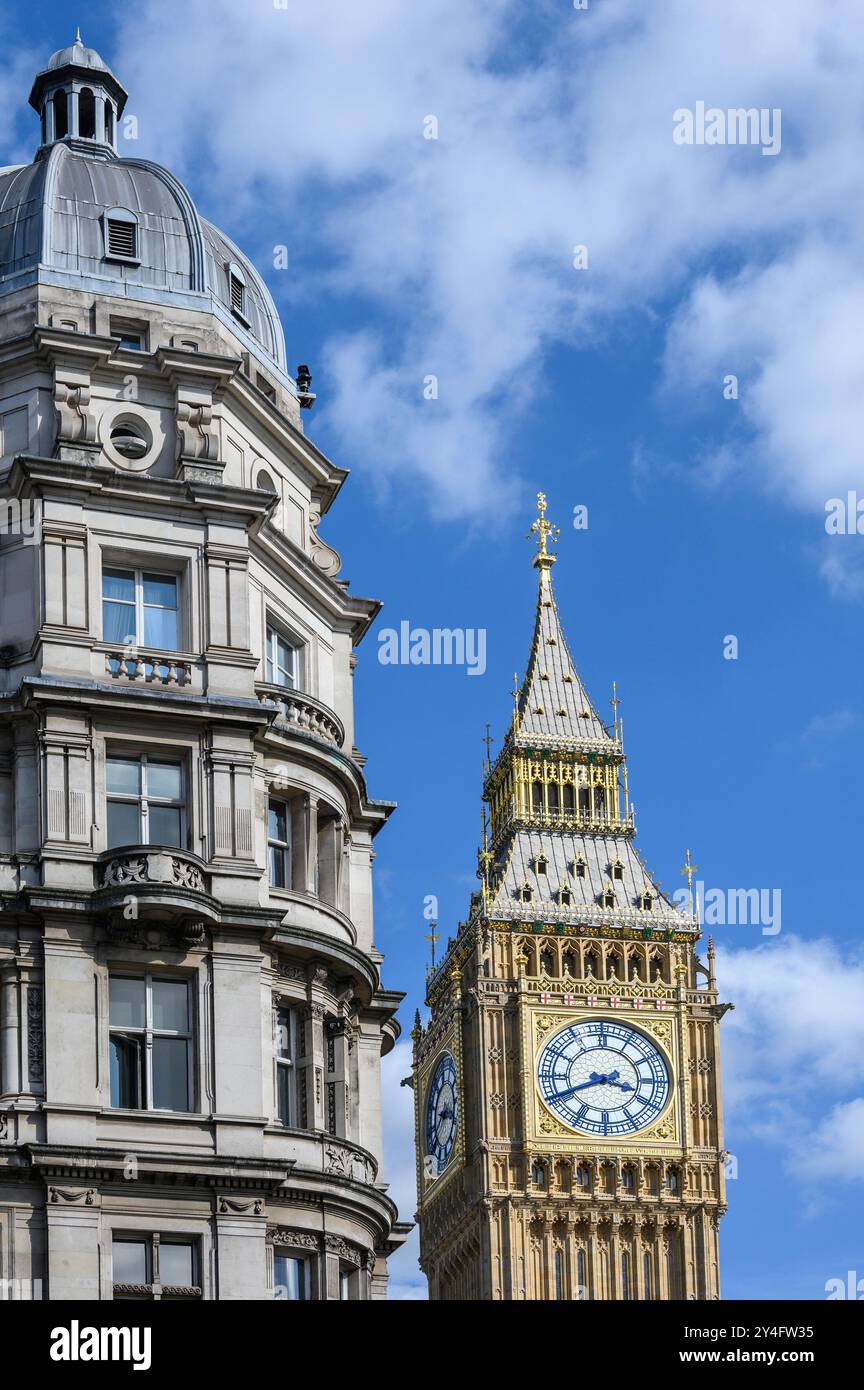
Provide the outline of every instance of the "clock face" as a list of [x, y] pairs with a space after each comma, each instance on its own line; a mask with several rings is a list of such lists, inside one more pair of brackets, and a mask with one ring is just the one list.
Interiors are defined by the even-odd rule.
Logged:
[[551, 1037], [542, 1050], [538, 1065], [538, 1085], [545, 1103], [564, 1124], [575, 1130], [600, 1136], [624, 1135], [642, 1129], [661, 1115], [671, 1093], [668, 1067], [660, 1051], [648, 1037], [625, 1023], [593, 1018], [570, 1025]]
[[458, 1107], [456, 1068], [452, 1055], [445, 1052], [438, 1060], [428, 1091], [426, 1106], [426, 1163], [428, 1176], [437, 1176], [446, 1168], [453, 1151], [457, 1131]]

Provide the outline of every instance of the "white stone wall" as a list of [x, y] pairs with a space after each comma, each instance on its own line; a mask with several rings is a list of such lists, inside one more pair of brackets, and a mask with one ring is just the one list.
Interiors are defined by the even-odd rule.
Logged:
[[[354, 745], [352, 653], [377, 609], [334, 582], [340, 560], [317, 535], [317, 523], [344, 479], [301, 433], [297, 401], [276, 381], [272, 400], [254, 383], [267, 364], [245, 361], [221, 321], [193, 310], [135, 309], [147, 335], [146, 353], [120, 352], [108, 335], [125, 304], [69, 287], [38, 287], [11, 297], [0, 335], [30, 333], [9, 349], [0, 397], [0, 499], [34, 515], [32, 528], [7, 526], [0, 538], [0, 1276], [0, 1297], [112, 1298], [112, 1241], [118, 1237], [195, 1242], [198, 1298], [273, 1298], [275, 1251], [305, 1260], [311, 1297], [339, 1297], [341, 1271], [354, 1298], [381, 1296], [382, 1257], [403, 1237], [381, 1182], [380, 1057], [397, 1036], [393, 997], [382, 992], [372, 919], [371, 845], [389, 810], [370, 799]], [[111, 1108], [108, 983], [112, 970], [187, 980], [192, 1004], [191, 1102], [185, 1112]], [[182, 846], [107, 846], [106, 758], [114, 752], [177, 759], [182, 763], [186, 828]], [[102, 572], [105, 565], [175, 574], [180, 582], [179, 650], [117, 649], [102, 628]], [[294, 1009], [298, 1021], [297, 1122], [288, 1128], [277, 1117], [275, 1009]], [[278, 703], [264, 667], [265, 630], [271, 618], [302, 647], [302, 688]], [[288, 801], [294, 841], [290, 884], [271, 888], [267, 872], [267, 808], [270, 795]], [[144, 467], [126, 466], [109, 441], [118, 418], [138, 420], [151, 442]], [[176, 347], [194, 337], [198, 352]]]

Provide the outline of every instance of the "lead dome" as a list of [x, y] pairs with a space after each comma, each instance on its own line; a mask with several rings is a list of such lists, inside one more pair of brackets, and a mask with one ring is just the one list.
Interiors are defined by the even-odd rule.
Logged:
[[293, 386], [286, 372], [284, 333], [271, 294], [254, 265], [226, 235], [200, 214], [189, 192], [172, 173], [152, 161], [117, 154], [117, 136], [128, 94], [96, 50], [84, 46], [78, 33], [74, 44], [56, 51], [34, 82], [29, 101], [41, 118], [41, 141], [32, 164], [0, 169], [0, 299], [38, 283], [120, 296], [128, 302], [203, 310], [215, 316], [244, 349]]

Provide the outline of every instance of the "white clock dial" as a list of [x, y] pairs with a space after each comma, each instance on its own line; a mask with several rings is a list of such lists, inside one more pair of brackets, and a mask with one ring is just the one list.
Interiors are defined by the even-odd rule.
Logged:
[[539, 1089], [544, 1101], [562, 1122], [574, 1130], [600, 1136], [612, 1136], [636, 1132], [660, 1117], [670, 1095], [670, 1075], [664, 1057], [653, 1041], [635, 1028], [616, 1020], [593, 1018], [570, 1025], [551, 1037], [540, 1054], [537, 1076]]

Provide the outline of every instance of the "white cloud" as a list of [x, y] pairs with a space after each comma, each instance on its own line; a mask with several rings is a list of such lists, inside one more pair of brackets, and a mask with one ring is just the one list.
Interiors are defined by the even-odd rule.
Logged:
[[[863, 1176], [860, 1143], [857, 1161], [854, 1154], [864, 1112], [864, 955], [826, 939], [807, 941], [787, 935], [752, 949], [719, 950], [717, 967], [722, 996], [735, 1002], [735, 1011], [726, 1017], [721, 1029], [724, 1066], [724, 1096], [733, 1130], [782, 1147], [787, 1162], [809, 1178], [832, 1174], [840, 1178]], [[801, 1142], [802, 1131], [812, 1131], [813, 1161], [801, 1164], [802, 1153], [810, 1153], [810, 1141]]]
[[[384, 1135], [384, 1166], [382, 1176], [389, 1184], [389, 1194], [398, 1206], [400, 1219], [412, 1221], [416, 1210], [416, 1185], [413, 1090], [400, 1082], [411, 1073], [412, 1049], [410, 1042], [399, 1042], [382, 1062], [382, 1100]], [[418, 1232], [416, 1227], [407, 1242], [388, 1262], [390, 1277], [388, 1295], [391, 1300], [401, 1301], [427, 1299], [427, 1285], [418, 1263], [419, 1245]]]
[[794, 1161], [796, 1169], [810, 1178], [838, 1178], [842, 1180], [864, 1180], [864, 1097], [848, 1103], [837, 1105], [812, 1133], [804, 1137], [798, 1145]]
[[[828, 9], [803, 0], [730, 0], [722, 6], [696, 6], [689, 0], [592, 6], [587, 12], [539, 0], [528, 27], [518, 0], [467, 7], [458, 0], [377, 1], [318, 0], [314, 10], [238, 5], [232, 0], [145, 0], [122, 16], [118, 66], [129, 83], [147, 151], [181, 169], [204, 162], [209, 202], [228, 202], [297, 250], [313, 236], [333, 265], [332, 284], [368, 301], [380, 326], [330, 342], [326, 352], [330, 419], [354, 455], [371, 459], [376, 479], [415, 486], [441, 516], [475, 515], [493, 494], [502, 512], [519, 491], [509, 438], [537, 405], [545, 349], [555, 340], [587, 345], [623, 311], [672, 309], [674, 326], [668, 364], [686, 398], [690, 372], [710, 378], [722, 357], [747, 366], [747, 396], [741, 412], [760, 478], [795, 504], [815, 505], [823, 489], [861, 477], [852, 441], [860, 435], [860, 312], [862, 303], [860, 144], [864, 98], [864, 24], [856, 0], [838, 0]], [[783, 108], [783, 153], [765, 160], [756, 148], [678, 147], [672, 140], [672, 112], [701, 100], [720, 105]], [[736, 273], [702, 280], [687, 298], [692, 278], [721, 257]], [[422, 379], [432, 372], [441, 380], [437, 402], [423, 400]], [[571, 269], [572, 246], [589, 246], [590, 270]], [[422, 122], [436, 115], [440, 139], [423, 141]], [[299, 275], [290, 294], [307, 292]], [[675, 299], [687, 302], [675, 321]]]

